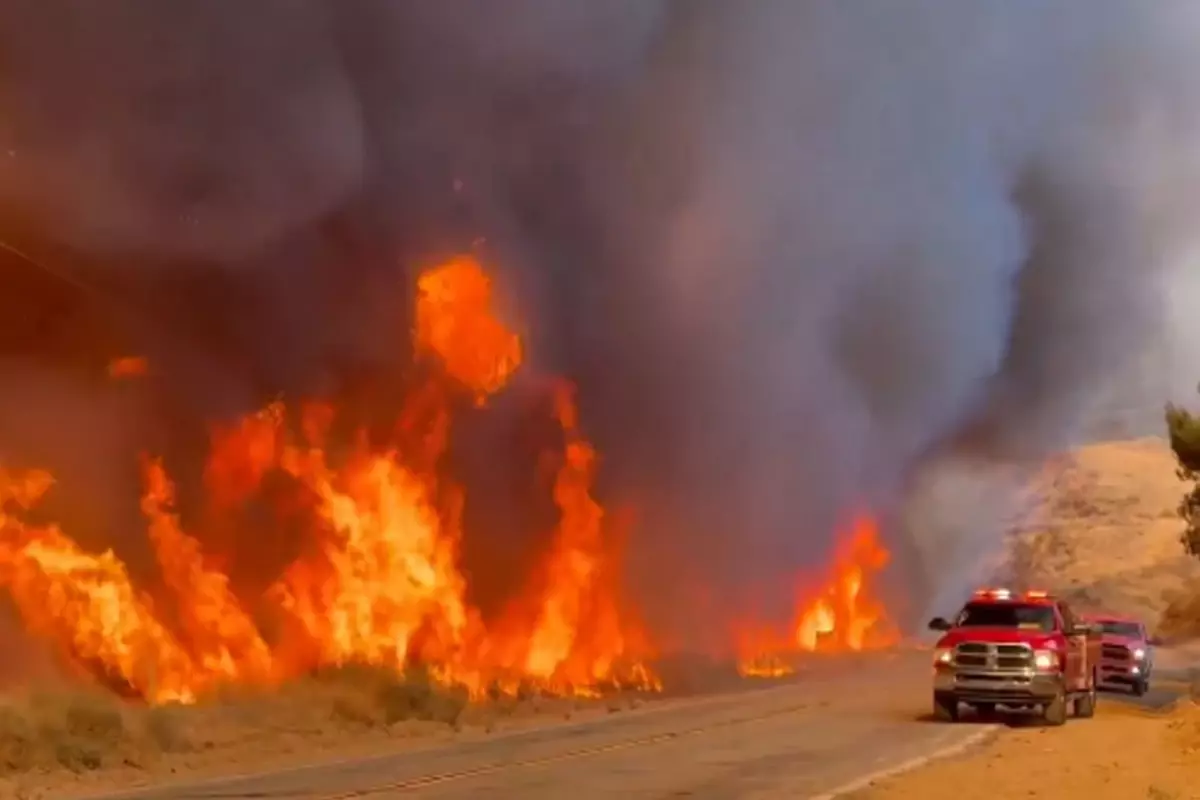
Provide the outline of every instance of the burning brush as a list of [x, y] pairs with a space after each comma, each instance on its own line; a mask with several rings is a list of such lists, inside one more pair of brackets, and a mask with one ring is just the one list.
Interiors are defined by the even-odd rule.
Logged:
[[[569, 384], [557, 383], [554, 411], [565, 441], [552, 494], [560, 516], [551, 548], [535, 578], [507, 616], [488, 626], [467, 600], [468, 579], [458, 569], [463, 491], [439, 477], [436, 468], [448, 445], [457, 397], [483, 407], [522, 364], [521, 342], [492, 313], [491, 281], [478, 262], [467, 256], [428, 271], [420, 277], [414, 343], [418, 356], [439, 365], [401, 413], [394, 444], [379, 450], [362, 441], [343, 459], [330, 456], [328, 436], [337, 410], [317, 403], [291, 410], [279, 402], [215, 435], [208, 475], [210, 487], [221, 489], [214, 505], [228, 512], [255, 495], [268, 474], [278, 474], [311, 500], [305, 548], [262, 597], [242, 598], [197, 540], [184, 530], [170, 478], [160, 460], [145, 458], [142, 508], [169, 602], [158, 604], [135, 586], [122, 562], [112, 552], [86, 553], [58, 528], [26, 524], [19, 513], [4, 514], [0, 576], [31, 631], [55, 642], [66, 657], [121, 693], [154, 702], [189, 702], [226, 684], [270, 684], [321, 667], [360, 664], [403, 670], [419, 663], [444, 682], [464, 685], [474, 695], [532, 685], [545, 692], [588, 694], [610, 687], [657, 688], [646, 638], [618, 597], [615, 560], [605, 510], [591, 494], [598, 456], [579, 428], [574, 393]], [[9, 506], [30, 507], [50, 483], [49, 475], [32, 474], [22, 480], [7, 474], [1, 488]], [[268, 641], [255, 622], [263, 605], [284, 621], [280, 641]]]

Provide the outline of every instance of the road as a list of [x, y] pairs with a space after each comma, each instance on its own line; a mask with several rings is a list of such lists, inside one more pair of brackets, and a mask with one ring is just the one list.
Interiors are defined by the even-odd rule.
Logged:
[[[820, 665], [791, 681], [761, 689], [705, 697], [667, 700], [584, 723], [561, 725], [399, 753], [391, 756], [318, 765], [283, 772], [105, 795], [103, 800], [237, 800], [241, 798], [296, 798], [300, 800], [407, 797], [447, 800], [518, 797], [527, 800], [622, 798], [694, 798], [698, 800], [819, 797], [864, 777], [979, 737], [993, 728], [980, 723], [938, 724], [929, 720], [929, 653], [909, 652]], [[1150, 707], [1170, 701], [1181, 689], [1166, 687], [1139, 701]]]

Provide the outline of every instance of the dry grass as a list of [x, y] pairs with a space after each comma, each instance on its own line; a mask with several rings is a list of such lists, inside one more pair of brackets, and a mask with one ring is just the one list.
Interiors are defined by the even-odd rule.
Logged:
[[320, 672], [291, 690], [299, 689], [304, 696], [319, 695], [327, 703], [332, 719], [345, 725], [372, 728], [388, 727], [407, 722], [435, 723], [453, 726], [459, 725], [470, 699], [464, 689], [437, 684], [426, 672], [415, 670], [401, 676], [391, 671], [358, 666], [351, 666]]
[[1082, 609], [1139, 615], [1152, 623], [1162, 619], [1162, 633], [1173, 636], [1200, 633], [1193, 623], [1200, 620], [1200, 602], [1195, 609], [1187, 609], [1200, 588], [1200, 562], [1185, 553], [1179, 539], [1183, 524], [1174, 511], [1186, 489], [1175, 475], [1175, 463], [1166, 442], [1156, 438], [1091, 445], [1067, 456], [1044, 477], [1047, 498], [1033, 524], [1013, 536], [1012, 564], [1023, 582], [1040, 585], [1072, 598]]
[[638, 706], [643, 700], [633, 693], [588, 701], [540, 696], [534, 691], [469, 704], [465, 690], [441, 685], [419, 670], [402, 675], [372, 667], [353, 666], [322, 671], [271, 689], [231, 688], [194, 705], [147, 707], [126, 703], [106, 692], [57, 686], [0, 700], [0, 795], [33, 798], [48, 790], [107, 788], [141, 783], [181, 773], [226, 773], [243, 769], [265, 769], [323, 758], [350, 756], [394, 749], [402, 743], [449, 741], [460, 735], [486, 735], [496, 730], [590, 714], [606, 714]]
[[0, 775], [57, 769], [81, 772], [120, 767], [149, 767], [167, 756], [236, 748], [278, 733], [288, 738], [305, 737], [325, 738], [353, 731], [387, 731], [405, 723], [425, 723], [444, 727], [457, 725], [468, 703], [464, 692], [441, 687], [421, 675], [400, 676], [380, 670], [353, 667], [323, 673], [292, 683], [275, 692], [232, 691], [194, 706], [143, 707], [124, 703], [111, 694], [83, 689], [40, 690], [7, 699], [0, 707]]
[[18, 698], [10, 698], [0, 706], [0, 772], [7, 775], [37, 770], [65, 769], [78, 772], [121, 766], [141, 766], [149, 759], [187, 746], [161, 709], [136, 710], [125, 706], [111, 695], [99, 692], [61, 690], [33, 692]]

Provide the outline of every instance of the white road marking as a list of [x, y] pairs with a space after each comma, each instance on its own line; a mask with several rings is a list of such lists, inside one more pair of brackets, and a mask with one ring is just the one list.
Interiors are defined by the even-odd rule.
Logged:
[[922, 767], [934, 761], [956, 756], [998, 735], [1000, 727], [989, 726], [980, 730], [976, 730], [957, 742], [924, 755], [861, 776], [836, 788], [829, 792], [812, 796], [807, 800], [832, 800], [861, 790], [881, 781]]

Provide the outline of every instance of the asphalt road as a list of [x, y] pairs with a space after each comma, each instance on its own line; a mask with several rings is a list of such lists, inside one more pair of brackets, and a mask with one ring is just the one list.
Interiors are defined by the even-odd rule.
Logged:
[[1104, 689], [1099, 702], [1104, 703], [1114, 702], [1138, 707], [1150, 711], [1162, 711], [1173, 705], [1187, 690], [1183, 684], [1165, 682], [1151, 688], [1143, 697], [1136, 697], [1122, 689]]
[[1195, 670], [1190, 668], [1157, 668], [1154, 672], [1150, 690], [1143, 697], [1136, 697], [1123, 688], [1106, 688], [1103, 693], [1100, 702], [1116, 702], [1134, 706], [1151, 711], [1160, 711], [1168, 709], [1181, 698], [1189, 695], [1195, 678]]
[[[481, 798], [536, 800], [623, 798], [718, 800], [821, 797], [859, 779], [981, 737], [1009, 720], [941, 725], [929, 719], [929, 654], [909, 652], [819, 665], [794, 680], [751, 691], [665, 701], [584, 723], [561, 725], [377, 757], [203, 783], [165, 785], [132, 793], [104, 795], [104, 800], [230, 800], [280, 798], [305, 799], [419, 797], [431, 800], [474, 800]], [[1185, 683], [1168, 680], [1142, 698], [1108, 693], [1102, 702], [1132, 703], [1151, 709], [1167, 705], [1187, 689]]]
[[440, 800], [519, 797], [523, 800], [690, 797], [699, 799], [818, 796], [859, 777], [952, 745], [982, 730], [978, 724], [944, 725], [929, 722], [929, 655], [923, 651], [823, 663], [792, 681], [756, 690], [658, 702], [584, 723], [569, 724], [398, 753], [392, 756], [319, 765], [276, 773], [186, 785], [177, 783], [131, 793], [105, 795], [105, 800], [236, 800], [242, 798], [291, 798], [304, 799], [418, 797]]

